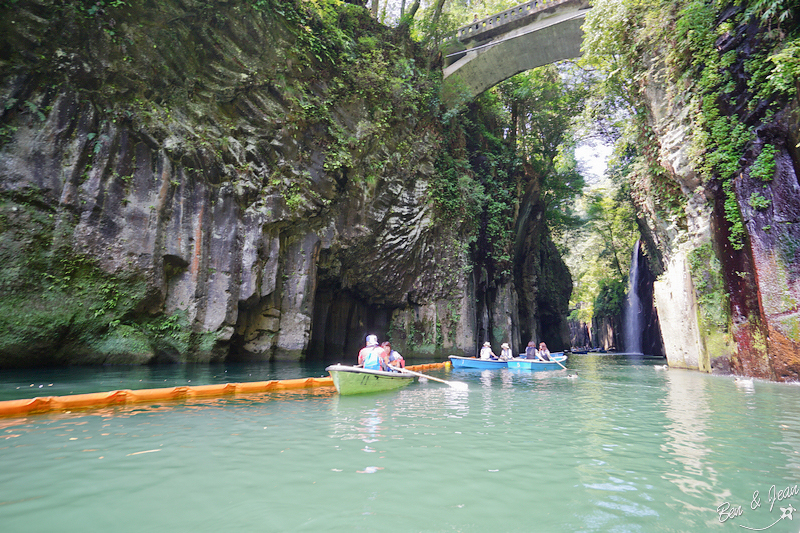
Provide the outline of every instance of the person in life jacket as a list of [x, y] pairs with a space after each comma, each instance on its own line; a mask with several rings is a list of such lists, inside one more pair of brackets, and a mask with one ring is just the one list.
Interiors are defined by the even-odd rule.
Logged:
[[[387, 360], [389, 365], [393, 367], [400, 368], [405, 368], [405, 362], [403, 356], [396, 351], [391, 348], [391, 344], [388, 340], [380, 344], [387, 355]], [[394, 369], [390, 368], [390, 370], [399, 371]]]
[[528, 344], [525, 351], [525, 358], [530, 360], [537, 359], [537, 351], [535, 342], [532, 339]]
[[366, 346], [360, 350], [358, 358], [359, 363], [366, 369], [381, 370], [387, 370], [387, 358], [385, 350], [378, 344], [377, 336], [373, 335], [368, 335], [366, 338]]

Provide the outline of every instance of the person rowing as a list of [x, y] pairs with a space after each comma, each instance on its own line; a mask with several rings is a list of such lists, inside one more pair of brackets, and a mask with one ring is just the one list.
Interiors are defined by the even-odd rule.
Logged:
[[388, 370], [388, 357], [385, 350], [378, 344], [377, 336], [371, 334], [366, 337], [366, 346], [360, 350], [358, 357], [358, 361], [365, 369], [378, 370]]
[[380, 344], [387, 355], [387, 361], [390, 369], [394, 371], [399, 371], [397, 368], [405, 368], [405, 363], [404, 359], [401, 354], [391, 348], [391, 344], [388, 340]]
[[540, 360], [547, 361], [551, 361], [550, 356], [550, 352], [547, 347], [545, 342], [540, 342], [538, 352], [537, 350], [537, 355]]

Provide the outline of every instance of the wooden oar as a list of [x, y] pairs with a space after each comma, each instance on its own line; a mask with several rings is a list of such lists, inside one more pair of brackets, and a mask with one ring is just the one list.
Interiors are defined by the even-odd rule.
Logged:
[[[549, 361], [554, 362], [555, 362], [565, 370], [568, 370], [562, 363], [554, 358]], [[539, 358], [543, 361], [545, 361], [546, 360]]]
[[410, 374], [425, 378], [446, 384], [453, 388], [464, 390], [468, 389], [468, 384], [461, 382], [452, 382], [441, 379], [406, 369], [389, 365], [389, 367], [400, 372], [410, 373]]
[[[553, 359], [555, 362], [565, 370], [569, 373], [569, 369], [568, 369], [560, 362], [554, 359]], [[566, 377], [571, 378], [577, 378], [578, 376], [578, 372], [576, 369], [574, 375], [569, 375]]]

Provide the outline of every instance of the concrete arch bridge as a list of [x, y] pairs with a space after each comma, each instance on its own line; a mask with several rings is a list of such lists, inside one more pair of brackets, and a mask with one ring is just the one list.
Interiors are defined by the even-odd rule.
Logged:
[[472, 99], [487, 89], [516, 74], [547, 64], [580, 56], [583, 37], [581, 26], [591, 5], [587, 0], [532, 0], [458, 29], [445, 44], [444, 83], [444, 100], [452, 104]]

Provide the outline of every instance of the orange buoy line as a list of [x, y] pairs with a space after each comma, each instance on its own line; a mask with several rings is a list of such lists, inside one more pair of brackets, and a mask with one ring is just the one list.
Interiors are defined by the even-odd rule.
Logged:
[[[179, 386], [168, 388], [132, 390], [128, 389], [104, 392], [61, 396], [51, 396], [14, 400], [0, 401], [0, 416], [22, 416], [57, 411], [64, 411], [157, 402], [168, 400], [180, 400], [217, 397], [234, 394], [248, 394], [295, 389], [323, 387], [333, 387], [333, 381], [329, 376], [319, 378], [306, 378], [194, 386]], [[410, 370], [418, 371], [444, 368], [448, 366], [449, 362], [408, 366]]]

